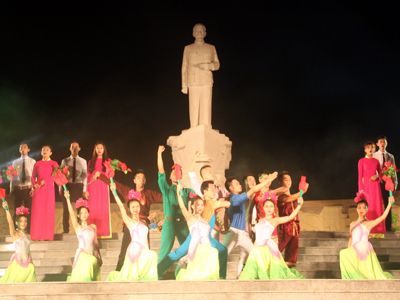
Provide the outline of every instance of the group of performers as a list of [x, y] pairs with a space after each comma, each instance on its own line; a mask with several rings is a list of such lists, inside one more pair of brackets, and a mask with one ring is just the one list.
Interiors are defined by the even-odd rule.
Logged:
[[[108, 275], [107, 281], [159, 280], [175, 262], [179, 262], [175, 274], [177, 280], [214, 280], [226, 278], [228, 254], [237, 247], [240, 251], [236, 277], [241, 280], [258, 279], [301, 279], [305, 277], [295, 270], [299, 243], [300, 226], [298, 214], [304, 201], [302, 195], [307, 192], [309, 185], [305, 185], [303, 190], [293, 194], [289, 193], [292, 183], [290, 174], [264, 171], [259, 176], [259, 184], [251, 172], [243, 178], [246, 192], [242, 193], [242, 186], [238, 178], [227, 178], [224, 187], [216, 185], [214, 173], [211, 166], [205, 164], [200, 171], [202, 182], [198, 180], [194, 170], [198, 152], [194, 155], [189, 171], [192, 188], [184, 188], [178, 181], [179, 166], [174, 166], [170, 174], [171, 184], [168, 184], [162, 157], [165, 147], [160, 145], [157, 152], [158, 180], [161, 193], [143, 188], [147, 179], [142, 169], [134, 174], [135, 189], [130, 188], [116, 181], [112, 183], [105, 173], [103, 162], [108, 159], [105, 145], [97, 142], [87, 168], [85, 159], [79, 157], [79, 142], [73, 141], [70, 148], [71, 156], [63, 160], [60, 166], [71, 166], [66, 191], [59, 190], [65, 199], [64, 212], [64, 232], [69, 232], [69, 219], [77, 236], [79, 244], [68, 281], [99, 281], [102, 262], [97, 238], [111, 237], [109, 189], [119, 192], [112, 193], [120, 210], [124, 225], [124, 234], [117, 268]], [[19, 172], [17, 180], [11, 182], [11, 191], [14, 195], [16, 205], [21, 204], [21, 197], [26, 207], [16, 207], [16, 218], [12, 220], [7, 201], [3, 202], [15, 251], [5, 275], [0, 279], [0, 283], [11, 282], [36, 282], [35, 270], [30, 253], [30, 240], [54, 240], [54, 185], [51, 175], [57, 163], [51, 160], [51, 146], [42, 146], [42, 160], [35, 163], [28, 155], [29, 143], [20, 143], [21, 159], [14, 161], [13, 165]], [[350, 224], [350, 238], [348, 248], [340, 251], [340, 265], [343, 279], [383, 279], [394, 278], [388, 273], [383, 272], [376, 255], [367, 239], [371, 233], [385, 234], [385, 221], [394, 202], [394, 197], [387, 197], [387, 204], [384, 212], [380, 184], [382, 163], [373, 157], [375, 144], [365, 143], [366, 157], [359, 161], [360, 192], [356, 196], [358, 220]], [[162, 202], [165, 216], [159, 254], [149, 248], [149, 213], [151, 204]], [[394, 158], [381, 148], [383, 163]], [[225, 236], [223, 245], [219, 241], [219, 231], [222, 223]], [[278, 177], [279, 189], [270, 190], [271, 182]], [[171, 252], [176, 237], [180, 245], [178, 249]], [[31, 208], [32, 214], [29, 237], [29, 212]], [[77, 216], [72, 206], [74, 201], [77, 211]], [[384, 149], [388, 141], [384, 138]], [[122, 195], [125, 201], [121, 200], [118, 194]], [[380, 145], [380, 137], [376, 144]], [[280, 255], [285, 250], [285, 256]]]

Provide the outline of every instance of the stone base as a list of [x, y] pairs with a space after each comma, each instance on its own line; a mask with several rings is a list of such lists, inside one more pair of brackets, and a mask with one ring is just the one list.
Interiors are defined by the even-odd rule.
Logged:
[[183, 167], [183, 174], [182, 182], [185, 187], [191, 187], [188, 172], [191, 162], [196, 151], [200, 151], [201, 153], [197, 160], [195, 171], [198, 177], [200, 168], [204, 165], [211, 165], [216, 176], [216, 184], [220, 186], [224, 186], [225, 180], [225, 170], [229, 169], [229, 164], [231, 160], [231, 153], [232, 143], [229, 138], [222, 134], [217, 130], [212, 129], [211, 126], [200, 125], [181, 132], [183, 133], [178, 136], [170, 136], [167, 141], [167, 143], [172, 149], [173, 162], [179, 164]]
[[0, 286], [0, 293], [2, 298], [11, 299], [79, 299], [84, 300], [99, 299], [141, 299], [148, 300], [152, 299], [177, 300], [183, 299], [187, 300], [198, 299], [218, 299], [222, 300], [267, 299], [283, 300], [290, 299], [303, 300], [325, 299], [323, 300], [340, 299], [351, 300], [384, 298], [386, 300], [399, 299], [400, 280], [264, 280], [242, 281], [220, 280], [218, 281], [166, 281], [144, 282], [94, 282], [58, 283], [4, 284]]

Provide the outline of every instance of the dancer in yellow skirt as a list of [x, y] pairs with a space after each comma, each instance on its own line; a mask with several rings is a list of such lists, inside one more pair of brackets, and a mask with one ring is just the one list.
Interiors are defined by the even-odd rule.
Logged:
[[29, 215], [29, 210], [23, 206], [16, 209], [17, 220], [16, 218], [17, 231], [15, 230], [11, 215], [8, 209], [8, 204], [6, 200], [3, 204], [3, 208], [6, 209], [6, 215], [9, 226], [11, 238], [15, 247], [15, 253], [12, 257], [9, 265], [4, 275], [0, 279], [0, 283], [11, 283], [32, 282], [36, 282], [35, 267], [31, 261], [30, 248], [31, 241], [29, 236], [26, 232], [26, 230], [28, 223], [27, 215]]
[[[147, 235], [148, 235], [148, 227], [143, 223], [139, 219], [141, 193], [137, 191], [131, 190], [126, 198], [129, 200], [127, 204], [132, 217], [129, 217], [126, 212], [125, 208], [119, 197], [113, 194], [120, 209], [123, 220], [130, 232], [131, 238], [131, 242], [127, 250], [124, 263], [120, 271], [111, 271], [106, 281], [135, 281], [158, 280], [157, 269], [157, 255], [155, 251], [149, 250]], [[111, 190], [116, 189], [114, 182], [110, 186]]]
[[[178, 183], [177, 192], [178, 202], [187, 223], [191, 235], [191, 239], [188, 250], [188, 254], [181, 259], [179, 268], [177, 270], [176, 280], [219, 280], [219, 269], [218, 250], [212, 247], [209, 237], [211, 228], [207, 221], [201, 218], [201, 214], [204, 209], [204, 201], [198, 196], [192, 194], [193, 198], [191, 198], [193, 215], [187, 210], [181, 195], [182, 185]], [[184, 269], [183, 267], [182, 261], [188, 262], [187, 263]]]
[[383, 271], [373, 248], [368, 239], [371, 229], [385, 220], [390, 210], [393, 203], [395, 202], [394, 197], [389, 197], [388, 205], [382, 216], [381, 216], [374, 220], [369, 220], [366, 218], [368, 210], [368, 196], [362, 191], [360, 191], [355, 199], [357, 206], [358, 220], [351, 223], [350, 226], [350, 236], [348, 246], [348, 248], [340, 251], [340, 266], [342, 279], [395, 279], [390, 273]]
[[255, 227], [256, 233], [256, 242], [250, 253], [246, 264], [242, 273], [239, 278], [240, 280], [261, 279], [305, 279], [297, 270], [288, 268], [283, 258], [275, 241], [271, 237], [272, 232], [273, 234], [275, 228], [279, 225], [293, 220], [298, 213], [303, 202], [303, 198], [301, 196], [298, 200], [298, 205], [294, 211], [289, 216], [273, 218], [275, 211], [275, 202], [269, 198], [265, 200], [262, 206], [264, 210], [265, 216]]
[[76, 252], [75, 258], [73, 264], [72, 274], [67, 279], [67, 281], [75, 282], [86, 281], [100, 281], [101, 277], [100, 268], [102, 264], [97, 237], [97, 228], [95, 224], [88, 224], [89, 212], [89, 208], [88, 201], [84, 200], [81, 198], [76, 201], [76, 205], [78, 216], [78, 220], [77, 218], [71, 204], [69, 191], [64, 191], [64, 195], [66, 199], [70, 217], [72, 225], [76, 232], [79, 243], [79, 247]]

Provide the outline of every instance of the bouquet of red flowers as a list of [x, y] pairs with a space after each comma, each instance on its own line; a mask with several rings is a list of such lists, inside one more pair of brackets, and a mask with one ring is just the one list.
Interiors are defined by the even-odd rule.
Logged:
[[55, 183], [59, 186], [63, 185], [64, 190], [68, 191], [67, 190], [66, 184], [68, 183], [67, 177], [66, 177], [69, 173], [68, 169], [69, 167], [70, 166], [61, 167], [57, 164], [58, 165], [54, 167], [54, 170], [52, 175]]
[[[114, 160], [108, 159], [110, 160], [106, 161], [103, 163], [106, 169], [105, 172], [106, 173], [105, 175], [110, 179], [111, 183], [114, 183], [113, 178], [115, 176], [115, 172], [116, 170], [124, 172], [126, 175], [128, 172], [132, 172], [132, 170], [128, 168], [127, 168], [126, 164], [122, 162], [117, 159], [112, 159]], [[113, 192], [116, 197], [117, 195], [117, 193], [115, 189], [114, 188]]]
[[394, 184], [392, 178], [395, 178], [396, 176], [396, 172], [398, 172], [396, 166], [389, 162], [385, 162], [384, 167], [381, 173], [382, 176], [383, 174], [382, 179], [386, 182], [385, 185], [385, 189], [390, 192], [389, 193], [390, 197], [394, 196], [393, 195], [394, 187], [395, 189]]
[[20, 167], [19, 165], [16, 170], [15, 168], [11, 165], [9, 165], [6, 170], [3, 170], [2, 172], [6, 178], [10, 181], [11, 181], [16, 177], [18, 176], [18, 172], [17, 169], [19, 169]]

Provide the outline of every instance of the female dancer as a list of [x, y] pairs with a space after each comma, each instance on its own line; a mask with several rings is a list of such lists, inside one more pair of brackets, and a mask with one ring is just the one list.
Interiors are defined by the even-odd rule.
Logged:
[[67, 278], [67, 281], [75, 282], [84, 281], [100, 281], [101, 277], [100, 268], [102, 263], [99, 248], [97, 237], [97, 229], [95, 224], [88, 224], [89, 212], [89, 208], [88, 201], [84, 200], [81, 198], [76, 201], [76, 205], [78, 216], [77, 220], [71, 204], [69, 191], [64, 191], [64, 195], [66, 199], [70, 217], [72, 225], [76, 232], [79, 244], [79, 248], [77, 249], [73, 265], [72, 275]]
[[383, 215], [374, 220], [367, 220], [368, 212], [369, 208], [367, 196], [364, 192], [358, 192], [355, 200], [357, 203], [358, 220], [351, 223], [350, 226], [350, 236], [348, 246], [348, 248], [340, 251], [340, 266], [342, 279], [395, 279], [390, 273], [383, 271], [371, 244], [368, 241], [370, 230], [385, 220], [393, 203], [395, 202], [394, 197], [389, 197], [389, 203]]
[[32, 185], [35, 189], [30, 193], [33, 193], [32, 204], [31, 227], [31, 236], [32, 240], [54, 240], [55, 213], [55, 198], [54, 181], [51, 175], [52, 175], [55, 166], [58, 166], [56, 162], [49, 158], [52, 154], [50, 146], [46, 145], [41, 149], [42, 160], [35, 163], [32, 175]]
[[[384, 211], [383, 201], [380, 186], [380, 176], [381, 170], [379, 162], [377, 159], [373, 158], [373, 152], [375, 152], [375, 144], [372, 142], [366, 142], [364, 145], [364, 150], [366, 154], [365, 158], [360, 159], [358, 165], [358, 185], [359, 191], [364, 191], [369, 197], [369, 207], [368, 212], [366, 217], [369, 219], [374, 220], [381, 216]], [[372, 229], [370, 237], [377, 238], [384, 238], [384, 234], [386, 233], [386, 229], [385, 222], [383, 221]]]
[[306, 278], [303, 276], [294, 269], [289, 269], [286, 264], [280, 253], [277, 245], [271, 237], [271, 235], [279, 224], [282, 224], [293, 220], [298, 213], [303, 202], [303, 197], [297, 199], [299, 204], [290, 216], [274, 218], [275, 208], [275, 202], [268, 199], [264, 201], [263, 206], [265, 216], [256, 226], [256, 239], [255, 246], [251, 251], [244, 269], [239, 279], [241, 280], [258, 279], [302, 279]]
[[[131, 218], [127, 214], [125, 208], [119, 197], [114, 195], [114, 197], [120, 209], [123, 220], [130, 232], [131, 236], [131, 242], [127, 250], [124, 263], [120, 271], [111, 271], [106, 281], [135, 281], [158, 280], [157, 269], [157, 255], [155, 251], [149, 250], [148, 239], [147, 241], [148, 228], [145, 224], [139, 221], [139, 217], [141, 193], [132, 190], [127, 197], [129, 200], [127, 204], [131, 215]], [[110, 185], [111, 190], [116, 189], [115, 183]]]
[[[0, 283], [9, 283], [32, 282], [36, 282], [35, 267], [31, 261], [30, 248], [31, 241], [30, 240], [29, 235], [26, 231], [28, 222], [27, 215], [29, 215], [29, 210], [23, 206], [16, 209], [16, 214], [17, 216], [15, 224], [17, 225], [17, 232], [15, 230], [11, 215], [8, 209], [6, 211], [6, 215], [9, 226], [11, 238], [15, 247], [15, 253], [12, 257], [9, 265], [4, 275], [0, 279]], [[6, 200], [2, 205], [4, 209], [9, 206]]]
[[201, 214], [204, 209], [204, 202], [197, 194], [192, 200], [192, 210], [194, 214], [189, 213], [185, 206], [185, 205], [180, 193], [182, 189], [182, 185], [178, 183], [177, 192], [178, 202], [189, 228], [191, 236], [187, 257], [188, 261], [187, 265], [185, 269], [180, 269], [178, 266], [176, 280], [219, 280], [219, 270], [218, 249], [211, 247], [210, 238], [209, 240], [210, 230], [210, 226], [207, 221], [206, 221], [201, 218]]
[[[91, 211], [89, 222], [97, 226], [97, 230], [98, 238], [111, 238], [112, 234], [110, 215], [110, 209], [109, 192], [107, 184], [106, 184], [99, 179], [88, 185], [89, 199]], [[107, 151], [105, 145], [101, 142], [97, 142], [94, 148], [92, 158], [88, 164], [88, 182], [92, 181], [93, 179], [97, 179], [100, 174], [104, 174], [105, 169], [104, 162], [108, 160]]]

